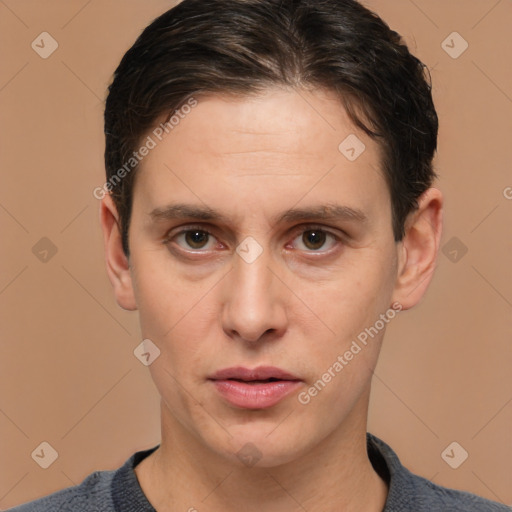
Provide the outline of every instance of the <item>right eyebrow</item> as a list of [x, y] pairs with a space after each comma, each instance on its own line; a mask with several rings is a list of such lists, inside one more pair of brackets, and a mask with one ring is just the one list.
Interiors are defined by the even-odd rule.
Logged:
[[206, 206], [198, 206], [182, 203], [178, 203], [176, 204], [171, 204], [164, 207], [156, 208], [149, 214], [154, 221], [170, 220], [177, 219], [188, 219], [188, 218], [200, 220], [217, 220], [227, 222], [227, 217], [218, 211]]

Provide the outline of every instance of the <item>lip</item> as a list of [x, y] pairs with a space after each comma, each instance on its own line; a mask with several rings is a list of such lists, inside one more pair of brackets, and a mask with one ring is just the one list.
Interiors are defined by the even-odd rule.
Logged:
[[[302, 382], [298, 377], [279, 368], [268, 366], [262, 366], [252, 369], [241, 367], [225, 368], [214, 373], [209, 379], [213, 384], [220, 395], [232, 405], [245, 409], [264, 409], [274, 406], [299, 387]], [[271, 381], [267, 379], [276, 379]]]

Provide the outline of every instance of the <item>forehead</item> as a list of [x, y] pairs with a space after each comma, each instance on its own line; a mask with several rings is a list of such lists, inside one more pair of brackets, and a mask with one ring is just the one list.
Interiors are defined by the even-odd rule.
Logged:
[[197, 106], [184, 110], [173, 128], [159, 140], [155, 139], [156, 145], [142, 161], [138, 173], [134, 196], [146, 205], [145, 210], [161, 207], [172, 201], [199, 201], [217, 209], [232, 206], [240, 211], [266, 206], [276, 215], [276, 208], [299, 202], [305, 206], [307, 202], [332, 202], [341, 198], [347, 206], [356, 209], [386, 208], [390, 205], [387, 190], [380, 168], [380, 151], [378, 145], [354, 126], [338, 98], [332, 93], [323, 90], [307, 91], [272, 89], [262, 94], [243, 97], [216, 95], [197, 97]]
[[319, 155], [328, 158], [338, 157], [340, 138], [359, 131], [350, 120], [340, 100], [333, 92], [323, 89], [310, 91], [294, 89], [272, 88], [260, 93], [246, 96], [224, 95], [205, 95], [197, 98], [198, 105], [187, 114], [181, 116], [181, 122], [171, 131], [175, 139], [194, 149], [194, 154], [212, 156], [230, 155], [248, 162], [247, 153], [262, 158], [271, 153], [274, 161], [278, 153], [288, 153], [292, 156], [308, 157], [318, 161]]

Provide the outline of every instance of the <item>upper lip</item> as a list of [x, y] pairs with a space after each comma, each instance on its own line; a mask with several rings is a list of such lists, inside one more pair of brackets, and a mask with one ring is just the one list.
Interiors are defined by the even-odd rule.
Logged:
[[212, 380], [222, 380], [233, 379], [245, 381], [267, 380], [273, 378], [277, 380], [300, 380], [299, 378], [279, 368], [270, 366], [261, 366], [251, 369], [239, 366], [240, 367], [232, 367], [223, 369], [216, 372], [208, 378]]

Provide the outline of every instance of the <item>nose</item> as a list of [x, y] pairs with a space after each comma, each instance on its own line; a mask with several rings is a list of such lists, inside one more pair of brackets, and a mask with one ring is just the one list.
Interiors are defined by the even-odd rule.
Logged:
[[231, 338], [251, 344], [281, 337], [286, 330], [287, 326], [286, 300], [289, 295], [288, 289], [270, 267], [271, 259], [266, 250], [254, 261], [248, 262], [237, 254], [234, 255], [233, 267], [224, 280], [223, 287], [222, 327], [225, 333]]

